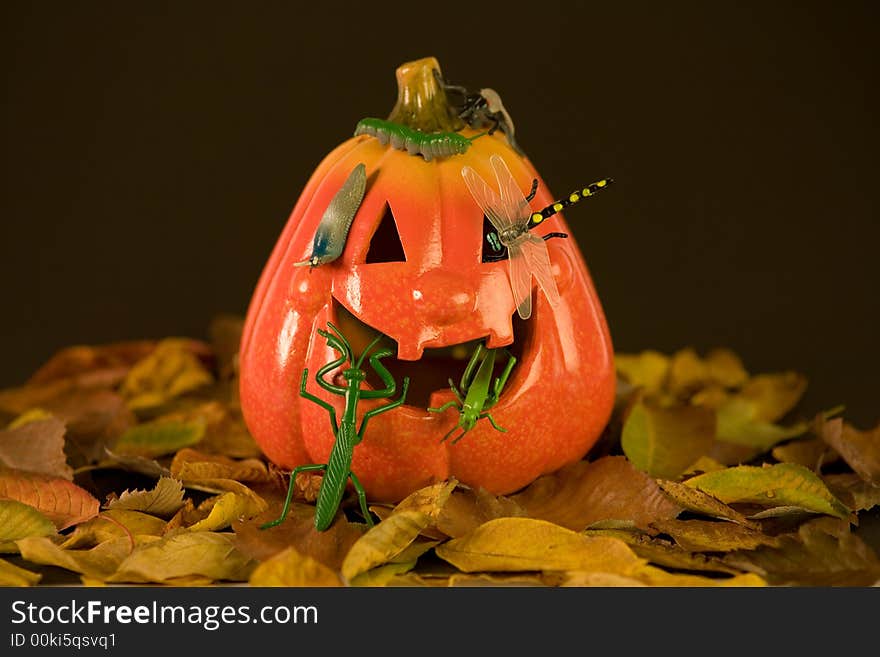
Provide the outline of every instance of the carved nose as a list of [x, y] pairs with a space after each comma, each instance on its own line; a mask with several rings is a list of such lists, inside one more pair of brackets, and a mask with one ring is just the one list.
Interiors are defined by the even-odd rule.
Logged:
[[443, 270], [433, 270], [419, 275], [412, 292], [415, 307], [421, 319], [429, 325], [446, 326], [461, 321], [471, 315], [475, 308], [475, 285], [470, 283], [465, 276]]

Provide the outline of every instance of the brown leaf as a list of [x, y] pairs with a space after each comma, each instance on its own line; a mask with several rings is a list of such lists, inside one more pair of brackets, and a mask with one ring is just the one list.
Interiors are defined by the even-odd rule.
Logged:
[[872, 586], [880, 577], [880, 560], [871, 548], [855, 535], [850, 532], [848, 523], [830, 518], [818, 518], [801, 526], [796, 534], [781, 536], [779, 547], [764, 546], [752, 551], [738, 551], [725, 558], [727, 562], [737, 567], [750, 569], [765, 577], [770, 584], [780, 585], [839, 586]]
[[312, 558], [302, 554], [292, 547], [288, 547], [257, 566], [252, 573], [249, 580], [250, 586], [273, 587], [338, 587], [342, 585], [338, 575], [326, 566]]
[[61, 530], [89, 519], [98, 514], [99, 502], [88, 492], [69, 481], [59, 478], [0, 467], [0, 499], [12, 499], [34, 507], [55, 523], [56, 527]]
[[490, 520], [503, 517], [522, 517], [527, 515], [526, 511], [514, 500], [503, 496], [495, 496], [481, 488], [454, 491], [446, 502], [435, 522], [435, 527], [446, 536], [457, 538], [471, 532], [478, 526]]
[[678, 482], [658, 480], [658, 485], [671, 500], [684, 509], [692, 512], [707, 516], [731, 521], [753, 529], [760, 530], [760, 525], [749, 520], [743, 515], [709, 494], [697, 489]]
[[220, 378], [227, 379], [237, 375], [238, 365], [238, 356], [244, 324], [244, 318], [236, 315], [219, 315], [210, 322], [208, 333], [211, 346], [217, 361], [217, 368]]
[[25, 423], [10, 429], [0, 430], [0, 463], [6, 467], [65, 479], [69, 481], [73, 480], [73, 470], [67, 463], [64, 447], [65, 426], [59, 419], [51, 417]]
[[75, 468], [94, 463], [104, 458], [106, 446], [111, 445], [137, 421], [134, 414], [129, 410], [121, 396], [111, 390], [98, 388], [76, 390], [48, 402], [43, 406], [67, 426], [65, 449], [69, 463]]
[[588, 536], [616, 538], [626, 543], [636, 555], [650, 563], [667, 568], [698, 572], [706, 572], [730, 574], [738, 574], [738, 570], [724, 563], [717, 557], [688, 551], [670, 541], [651, 537], [639, 532], [608, 529], [590, 529], [583, 533]]
[[275, 519], [279, 516], [281, 508], [280, 504], [274, 505], [255, 519], [245, 522], [233, 522], [232, 526], [236, 536], [236, 545], [241, 552], [258, 561], [264, 561], [290, 546], [294, 547], [297, 551], [318, 561], [334, 571], [340, 570], [344, 559], [351, 547], [364, 533], [363, 526], [349, 522], [343, 514], [339, 514], [330, 527], [321, 533], [314, 528], [314, 506], [305, 504], [293, 503], [285, 521], [279, 525], [265, 530], [259, 530], [260, 525]]
[[866, 431], [859, 431], [839, 418], [828, 420], [817, 418], [818, 432], [822, 439], [837, 451], [848, 465], [866, 481], [880, 487], [880, 424], [872, 430]]
[[394, 507], [394, 513], [406, 511], [413, 511], [425, 514], [432, 520], [438, 517], [458, 482], [454, 480], [441, 482], [416, 490]]
[[526, 510], [529, 516], [549, 521], [572, 530], [579, 531], [596, 522], [609, 519], [633, 521], [638, 527], [646, 527], [655, 520], [676, 517], [681, 509], [663, 495], [654, 480], [636, 469], [623, 457], [613, 456], [590, 462], [581, 461], [565, 467], [553, 474], [539, 478], [521, 493], [512, 496], [512, 500]]
[[155, 349], [156, 343], [150, 340], [113, 343], [99, 346], [75, 346], [64, 348], [56, 353], [32, 375], [28, 382], [29, 385], [40, 385], [100, 370], [128, 370], [137, 362], [147, 356]]
[[845, 504], [851, 510], [855, 512], [868, 510], [880, 504], [880, 487], [863, 480], [858, 474], [852, 473], [824, 475], [823, 479], [833, 494]]
[[727, 552], [735, 550], [750, 550], [763, 545], [778, 546], [778, 539], [741, 525], [726, 522], [695, 520], [661, 520], [652, 524], [653, 528], [672, 537], [682, 549], [694, 552]]
[[546, 521], [529, 518], [500, 518], [481, 525], [473, 533], [437, 546], [435, 554], [465, 572], [480, 572], [563, 571], [580, 570], [629, 574], [643, 563], [622, 540], [614, 538], [585, 536]]
[[834, 449], [817, 437], [803, 440], [795, 440], [773, 448], [772, 455], [777, 461], [798, 464], [817, 472], [824, 466], [838, 461], [840, 457]]

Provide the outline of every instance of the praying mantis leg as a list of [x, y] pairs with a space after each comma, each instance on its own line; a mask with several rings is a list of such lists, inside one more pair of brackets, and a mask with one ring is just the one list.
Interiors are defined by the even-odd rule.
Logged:
[[385, 405], [368, 411], [364, 413], [358, 433], [358, 441], [362, 440], [368, 420], [373, 417], [380, 414], [398, 407], [404, 403], [409, 385], [409, 377], [404, 377], [401, 397], [397, 400]]
[[291, 501], [295, 485], [296, 478], [300, 472], [318, 471], [319, 470], [324, 471], [328, 468], [326, 464], [312, 464], [295, 467], [290, 476], [290, 481], [286, 498], [280, 516], [275, 520], [264, 524], [260, 526], [261, 530], [273, 527], [282, 523], [288, 514]]
[[352, 470], [349, 475], [357, 494], [361, 511], [369, 527], [373, 527], [375, 524], [369, 511], [366, 500], [366, 493], [358, 478]]

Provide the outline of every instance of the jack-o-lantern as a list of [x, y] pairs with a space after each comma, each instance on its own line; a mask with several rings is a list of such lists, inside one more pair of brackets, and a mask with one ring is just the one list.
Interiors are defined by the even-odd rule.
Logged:
[[[446, 130], [473, 139], [465, 153], [426, 159], [367, 135], [354, 136], [332, 151], [317, 168], [305, 188], [262, 274], [249, 308], [240, 354], [240, 400], [249, 429], [268, 457], [284, 469], [308, 463], [326, 463], [334, 441], [326, 410], [300, 397], [299, 388], [304, 369], [314, 372], [338, 356], [315, 331], [331, 322], [347, 336], [356, 352], [379, 332], [397, 354], [382, 361], [398, 382], [406, 375], [412, 380], [405, 405], [371, 419], [363, 441], [355, 447], [352, 469], [372, 500], [396, 501], [422, 486], [449, 478], [499, 494], [514, 492], [541, 475], [581, 458], [598, 438], [612, 410], [615, 384], [612, 347], [603, 312], [574, 238], [546, 241], [558, 298], [554, 306], [536, 285], [532, 292], [533, 311], [527, 320], [518, 318], [507, 260], [488, 253], [491, 227], [462, 177], [466, 165], [487, 181], [493, 180], [490, 157], [501, 155], [521, 190], [528, 191], [536, 178], [540, 184], [531, 206], [543, 208], [554, 201], [527, 159], [512, 147], [501, 131], [487, 136], [463, 124], [448, 102], [433, 57], [404, 65], [398, 69], [399, 99], [389, 120], [424, 134]], [[496, 425], [480, 419], [461, 440], [443, 440], [460, 419], [455, 404], [445, 412], [429, 412], [456, 398], [448, 380], [458, 383], [476, 343], [490, 349], [504, 347], [518, 360], [491, 414]], [[339, 257], [316, 266], [295, 266], [309, 259], [323, 214], [359, 164], [366, 165], [366, 190], [354, 216]], [[535, 232], [566, 231], [564, 219], [557, 213]], [[329, 395], [325, 400], [342, 413], [342, 400]], [[364, 400], [358, 414], [385, 402]]]

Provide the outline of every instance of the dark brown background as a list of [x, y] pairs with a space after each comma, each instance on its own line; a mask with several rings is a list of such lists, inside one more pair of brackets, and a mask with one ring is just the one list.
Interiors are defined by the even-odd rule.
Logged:
[[472, 87], [494, 86], [516, 120], [519, 140], [556, 194], [609, 174], [619, 182], [605, 195], [567, 213], [598, 287], [618, 350], [733, 347], [752, 371], [798, 368], [812, 379], [804, 413], [843, 403], [862, 426], [878, 420], [878, 228], [875, 191], [878, 174], [876, 11], [869, 3], [685, 3], [567, 8], [543, 1], [518, 14], [503, 3], [361, 4], [347, 10], [327, 3], [305, 9], [292, 2], [219, 10], [216, 4], [103, 3], [3, 4], [2, 62], [5, 70], [0, 345], [0, 386], [17, 384], [54, 351], [64, 345], [176, 334], [202, 335], [215, 312], [243, 313], [262, 266], [306, 179], [324, 154], [350, 134], [360, 117], [386, 115], [395, 99], [394, 68], [405, 60], [437, 55], [449, 80]]

